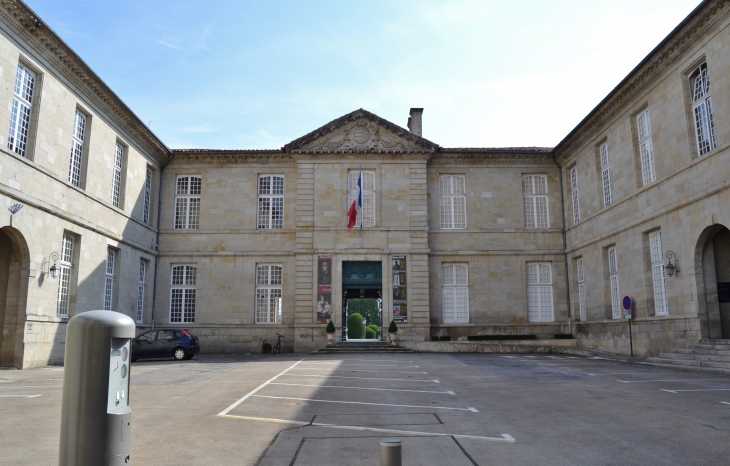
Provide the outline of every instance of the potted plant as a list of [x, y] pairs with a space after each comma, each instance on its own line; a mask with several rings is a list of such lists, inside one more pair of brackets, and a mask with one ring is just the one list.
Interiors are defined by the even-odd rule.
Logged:
[[398, 330], [397, 326], [394, 320], [392, 320], [388, 327], [388, 333], [390, 341], [391, 341], [391, 345], [395, 346], [396, 344], [396, 337]]
[[328, 345], [332, 345], [333, 343], [336, 330], [333, 322], [330, 320], [327, 325], [326, 330], [328, 341]]

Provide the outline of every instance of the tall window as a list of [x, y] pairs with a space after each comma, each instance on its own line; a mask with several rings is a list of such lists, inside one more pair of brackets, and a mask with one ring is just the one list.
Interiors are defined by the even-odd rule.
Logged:
[[267, 175], [265, 176], [260, 176], [258, 182], [258, 212], [257, 229], [283, 229], [284, 201], [284, 177]]
[[552, 290], [552, 282], [551, 265], [544, 263], [527, 263], [527, 284], [528, 306], [528, 322], [550, 322], [554, 321], [554, 316]]
[[121, 144], [117, 143], [115, 147], [115, 156], [112, 181], [112, 193], [111, 198], [113, 206], [120, 207], [121, 184], [122, 178], [122, 169], [123, 165], [124, 149]]
[[440, 225], [441, 229], [466, 229], [466, 207], [465, 184], [465, 176], [461, 175], [440, 175]]
[[661, 232], [657, 231], [649, 235], [650, 252], [652, 275], [652, 279], [654, 295], [655, 315], [667, 315], [668, 313], [664, 275], [663, 248], [661, 236]]
[[649, 115], [649, 111], [645, 110], [636, 117], [638, 133], [640, 160], [642, 172], [642, 177], [643, 185], [647, 185], [656, 179], [652, 141], [650, 120]]
[[603, 195], [604, 207], [612, 204], [612, 195], [610, 175], [610, 165], [607, 142], [601, 145], [599, 150], [600, 154], [600, 162], [603, 191]]
[[69, 234], [63, 234], [59, 268], [59, 278], [57, 300], [57, 314], [60, 316], [68, 316], [69, 302], [74, 250], [74, 237]]
[[25, 156], [27, 147], [31, 119], [31, 115], [35, 81], [35, 74], [31, 72], [20, 63], [17, 68], [11, 114], [10, 127], [8, 139], [8, 148], [21, 156]]
[[442, 266], [442, 313], [443, 323], [469, 323], [469, 302], [468, 279], [468, 272], [467, 265], [457, 264], [448, 264]]
[[575, 166], [571, 169], [570, 174], [572, 201], [574, 224], [577, 224], [580, 220], [579, 194], [578, 189], [578, 181], [577, 166]]
[[76, 186], [80, 186], [83, 155], [84, 138], [86, 123], [86, 116], [76, 109], [74, 120], [72, 138], [70, 163], [69, 168], [69, 175], [68, 179], [70, 183]]
[[143, 322], [144, 298], [145, 290], [145, 286], [146, 272], [147, 264], [145, 260], [141, 259], [139, 269], [139, 276], [138, 289], [137, 304], [136, 321], [139, 323]]
[[280, 323], [282, 320], [282, 277], [283, 267], [276, 265], [258, 265], [256, 279], [256, 323]]
[[581, 321], [587, 321], [586, 310], [586, 299], [585, 292], [584, 275], [584, 271], [583, 258], [577, 260], [577, 273], [578, 283], [579, 305], [579, 312]]
[[[363, 220], [363, 227], [375, 227], [375, 172], [369, 171], [362, 171], [362, 214], [358, 213], [355, 227], [360, 227], [361, 215]], [[347, 208], [351, 205], [355, 198], [360, 170], [353, 170], [348, 172], [348, 203]]]
[[176, 185], [175, 214], [175, 218], [174, 229], [199, 229], [200, 204], [201, 186], [201, 177], [186, 176], [184, 177], [178, 177]]
[[702, 64], [691, 76], [690, 81], [692, 96], [692, 104], [695, 126], [699, 155], [703, 155], [716, 147], [716, 140], [713, 108], [711, 98], [711, 89], [707, 72], [707, 64]]
[[523, 208], [525, 227], [530, 229], [537, 228], [549, 228], [547, 185], [547, 177], [543, 175], [523, 175], [522, 179], [523, 199]]
[[114, 283], [115, 262], [116, 256], [114, 249], [108, 248], [105, 272], [104, 294], [103, 303], [103, 310], [112, 310], [113, 289]]
[[619, 292], [618, 265], [618, 261], [616, 247], [608, 248], [609, 281], [611, 298], [612, 319], [621, 319], [620, 297]]
[[144, 199], [143, 216], [143, 220], [146, 225], [150, 223], [151, 193], [152, 183], [152, 168], [147, 167], [146, 171], [146, 175], [144, 189]]
[[196, 266], [183, 265], [185, 266], [174, 266], [172, 270], [170, 310], [170, 323], [195, 323], [196, 287]]

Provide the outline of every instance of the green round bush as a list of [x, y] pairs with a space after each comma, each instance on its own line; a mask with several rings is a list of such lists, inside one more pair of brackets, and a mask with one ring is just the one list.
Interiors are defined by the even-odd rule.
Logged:
[[[378, 338], [379, 336], [379, 326], [375, 324], [371, 324], [367, 326], [367, 327], [373, 330], [374, 334], [374, 337], [372, 338]], [[366, 331], [367, 333], [367, 330]]]
[[374, 330], [372, 328], [368, 327], [366, 327], [365, 330], [365, 338], [368, 339], [374, 339], [376, 338], [376, 334]]
[[357, 313], [354, 313], [348, 316], [348, 329], [347, 327], [348, 335], [347, 334], [348, 339], [362, 339], [365, 335], [365, 328], [363, 322], [363, 318], [361, 314]]

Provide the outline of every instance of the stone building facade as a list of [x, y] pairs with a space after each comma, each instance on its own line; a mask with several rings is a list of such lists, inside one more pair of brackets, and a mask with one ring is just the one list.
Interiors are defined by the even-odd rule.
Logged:
[[[0, 0], [0, 128], [11, 128], [0, 136], [0, 202], [10, 211], [0, 218], [0, 366], [29, 367], [61, 361], [66, 320], [78, 312], [107, 308], [137, 318], [140, 331], [165, 325], [189, 328], [199, 335], [205, 352], [250, 352], [282, 333], [287, 351], [308, 351], [324, 345], [326, 321], [334, 321], [340, 340], [347, 336], [347, 307], [362, 297], [379, 299], [379, 323], [399, 321], [399, 338], [416, 341], [483, 334], [575, 334], [578, 346], [627, 354], [630, 346], [622, 298], [631, 298], [634, 354], [649, 355], [702, 338], [730, 338], [730, 216], [728, 197], [730, 122], [730, 0], [705, 0], [555, 148], [446, 148], [422, 136], [422, 109], [413, 109], [406, 129], [361, 109], [339, 118], [276, 150], [169, 150], [29, 8], [18, 0]], [[362, 176], [363, 205], [359, 226], [348, 229], [346, 216]]]

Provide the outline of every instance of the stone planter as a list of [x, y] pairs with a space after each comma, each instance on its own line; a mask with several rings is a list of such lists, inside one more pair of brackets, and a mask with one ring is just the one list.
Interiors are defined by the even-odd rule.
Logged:
[[334, 338], [335, 334], [333, 333], [327, 333], [328, 345], [333, 345]]
[[389, 335], [389, 339], [391, 343], [392, 346], [396, 346], [396, 340], [397, 332], [392, 333], [390, 332], [387, 334]]

